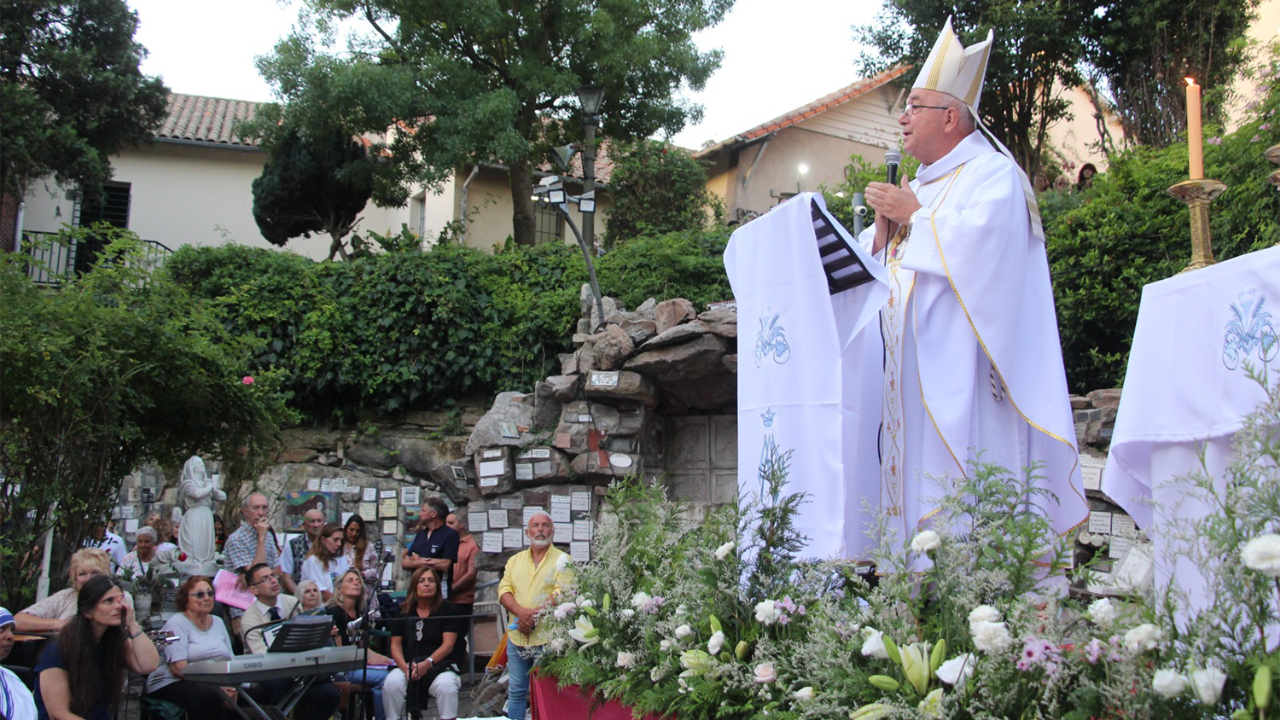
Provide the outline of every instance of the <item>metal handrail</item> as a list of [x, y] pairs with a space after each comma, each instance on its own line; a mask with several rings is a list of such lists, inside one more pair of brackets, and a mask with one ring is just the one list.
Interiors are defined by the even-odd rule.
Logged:
[[[35, 284], [53, 286], [60, 285], [76, 272], [85, 270], [92, 261], [92, 256], [80, 257], [88, 251], [96, 254], [97, 248], [85, 248], [74, 238], [64, 242], [59, 239], [60, 233], [24, 230], [22, 251], [33, 259], [28, 268], [28, 274]], [[173, 251], [167, 246], [157, 241], [143, 239], [145, 251], [138, 262], [144, 267], [154, 269], [159, 268]]]

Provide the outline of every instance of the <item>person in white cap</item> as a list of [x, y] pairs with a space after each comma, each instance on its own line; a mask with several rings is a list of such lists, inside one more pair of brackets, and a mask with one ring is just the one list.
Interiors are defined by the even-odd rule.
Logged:
[[1034, 195], [1024, 172], [978, 119], [977, 110], [993, 37], [965, 48], [948, 20], [906, 99], [898, 120], [903, 133], [903, 150], [922, 163], [915, 179], [900, 184], [870, 183], [866, 190], [867, 203], [876, 211], [876, 222], [858, 238], [889, 270], [890, 299], [882, 309], [880, 327], [863, 333], [863, 361], [851, 380], [879, 400], [879, 412], [865, 413], [858, 431], [877, 451], [860, 452], [862, 487], [905, 538], [914, 535], [935, 509], [931, 500], [940, 494], [930, 477], [971, 477], [974, 460], [1001, 466], [1021, 479], [1028, 466], [1039, 463], [1037, 486], [1052, 492], [1057, 500], [1037, 497], [1057, 533], [1066, 533], [1087, 516], [1042, 228]]
[[[0, 667], [0, 718], [36, 718], [37, 711], [33, 695], [16, 674], [4, 667]], [[6, 658], [12, 649], [15, 639], [15, 619], [11, 612], [0, 606], [0, 663]]]

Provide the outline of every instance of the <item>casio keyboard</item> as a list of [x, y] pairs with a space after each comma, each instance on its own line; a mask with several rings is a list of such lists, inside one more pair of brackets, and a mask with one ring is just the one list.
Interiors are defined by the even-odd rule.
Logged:
[[274, 679], [326, 675], [352, 670], [359, 670], [364, 664], [365, 655], [363, 649], [355, 646], [327, 647], [299, 652], [277, 652], [262, 654], [236, 656], [231, 658], [205, 660], [191, 663], [184, 668], [183, 675], [187, 681], [224, 686], [234, 686], [247, 682], [260, 682]]

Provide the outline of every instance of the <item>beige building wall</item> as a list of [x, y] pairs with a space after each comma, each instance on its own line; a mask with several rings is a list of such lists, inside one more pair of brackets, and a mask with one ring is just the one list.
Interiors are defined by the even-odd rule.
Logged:
[[824, 185], [830, 187], [844, 181], [844, 170], [854, 154], [874, 163], [882, 163], [885, 150], [900, 144], [895, 108], [901, 101], [902, 91], [894, 85], [884, 85], [840, 106], [823, 111], [779, 131], [766, 141], [761, 140], [739, 149], [736, 166], [731, 165], [732, 150], [723, 150], [710, 158], [708, 188], [725, 200], [728, 221], [738, 220], [740, 210], [762, 214], [797, 192], [817, 191]]
[[[512, 216], [513, 210], [509, 180], [505, 170], [485, 167], [479, 171], [469, 185], [467, 196], [467, 219], [465, 245], [490, 252], [501, 249], [513, 232]], [[597, 207], [594, 230], [597, 241], [603, 236], [606, 228], [611, 203], [607, 195], [597, 188]], [[569, 214], [581, 232], [582, 226], [582, 214], [575, 203], [570, 203], [568, 207]], [[577, 241], [572, 231], [561, 220], [560, 224], [564, 242], [576, 246]], [[455, 199], [459, 199], [452, 217], [460, 217], [460, 190], [455, 190]], [[581, 187], [570, 185], [569, 192], [578, 192]], [[461, 180], [455, 187], [460, 189]]]

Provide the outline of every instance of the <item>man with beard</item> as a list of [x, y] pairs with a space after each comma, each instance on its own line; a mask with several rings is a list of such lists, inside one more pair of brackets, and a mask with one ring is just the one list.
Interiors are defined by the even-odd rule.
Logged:
[[567, 554], [553, 546], [554, 524], [550, 516], [542, 511], [530, 516], [526, 531], [531, 546], [513, 556], [507, 562], [498, 590], [500, 602], [515, 621], [516, 629], [508, 631], [508, 719], [524, 720], [528, 704], [529, 672], [548, 641], [546, 629], [535, 623], [536, 616], [541, 609], [554, 601], [561, 589], [561, 575], [571, 562]]

